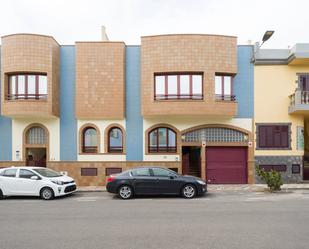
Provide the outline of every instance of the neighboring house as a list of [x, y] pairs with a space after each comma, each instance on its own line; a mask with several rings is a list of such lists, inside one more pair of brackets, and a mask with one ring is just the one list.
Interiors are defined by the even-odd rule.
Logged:
[[[281, 172], [283, 176], [284, 182], [300, 182], [303, 180], [309, 180], [308, 168], [309, 150], [309, 142], [308, 138], [309, 132], [308, 122], [309, 104], [309, 44], [296, 44], [292, 49], [261, 49], [256, 52], [256, 56], [254, 70], [254, 118], [255, 126], [254, 126], [256, 146], [255, 147], [255, 157], [256, 163], [267, 170], [274, 169]], [[258, 177], [255, 181], [259, 182]]]
[[[40, 165], [66, 172], [77, 180], [78, 185], [104, 185], [107, 175], [133, 167], [155, 165], [169, 168], [184, 174], [192, 174], [207, 179], [209, 183], [254, 183], [254, 147], [253, 118], [254, 106], [253, 65], [250, 61], [253, 56], [253, 46], [237, 46], [237, 37], [214, 35], [163, 35], [142, 37], [140, 46], [128, 46], [121, 42], [104, 41], [96, 42], [78, 42], [71, 46], [63, 46], [58, 44], [53, 37], [28, 34], [16, 34], [2, 37], [1, 56], [0, 167], [15, 165]], [[255, 121], [261, 124], [262, 118]]]

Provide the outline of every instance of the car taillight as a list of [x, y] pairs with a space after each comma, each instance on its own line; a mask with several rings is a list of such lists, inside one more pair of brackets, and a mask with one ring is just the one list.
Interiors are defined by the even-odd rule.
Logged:
[[111, 176], [107, 178], [107, 182], [113, 182], [111, 181], [115, 180], [115, 176]]

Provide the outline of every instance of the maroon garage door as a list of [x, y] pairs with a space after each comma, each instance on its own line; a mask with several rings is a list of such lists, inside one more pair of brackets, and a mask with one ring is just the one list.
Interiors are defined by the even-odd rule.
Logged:
[[247, 183], [247, 147], [207, 147], [206, 152], [206, 168], [207, 180], [209, 183], [222, 184], [243, 184]]

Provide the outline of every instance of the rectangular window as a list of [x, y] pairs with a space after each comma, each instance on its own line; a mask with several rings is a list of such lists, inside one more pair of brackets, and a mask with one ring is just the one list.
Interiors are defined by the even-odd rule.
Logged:
[[258, 135], [257, 133], [258, 138], [258, 142], [257, 147], [261, 149], [289, 149], [290, 147], [290, 142], [289, 125], [258, 125], [257, 127]]
[[106, 168], [105, 173], [106, 176], [109, 176], [114, 174], [118, 174], [122, 172], [122, 168]]
[[167, 74], [155, 75], [155, 97], [154, 95], [155, 100], [171, 100], [180, 99], [203, 100], [203, 73], [180, 73], [178, 74]]
[[216, 100], [227, 101], [235, 101], [235, 97], [233, 94], [233, 83], [232, 85], [233, 80], [233, 76], [229, 75], [216, 75], [215, 78], [215, 90]]
[[97, 176], [97, 168], [81, 168], [81, 176]]
[[263, 168], [266, 172], [270, 172], [271, 170], [279, 172], [286, 172], [286, 165], [259, 165], [262, 170]]
[[16, 75], [9, 75], [8, 77], [9, 81], [8, 94], [8, 100], [27, 99], [46, 99], [47, 97], [47, 75], [25, 74], [18, 74]]

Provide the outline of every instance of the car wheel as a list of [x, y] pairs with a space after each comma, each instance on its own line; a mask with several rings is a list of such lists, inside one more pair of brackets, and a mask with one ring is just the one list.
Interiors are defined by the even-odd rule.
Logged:
[[119, 187], [118, 192], [118, 196], [122, 199], [129, 199], [133, 197], [133, 190], [131, 186], [125, 185], [121, 185], [123, 186]]
[[186, 184], [188, 185], [185, 185], [182, 189], [181, 193], [184, 198], [189, 198], [187, 199], [194, 198], [196, 195], [196, 190], [195, 186], [191, 184]]
[[50, 200], [54, 198], [54, 193], [52, 189], [48, 187], [46, 187], [42, 189], [40, 193], [40, 197], [45, 200]]
[[2, 190], [0, 188], [0, 200], [4, 198]]

